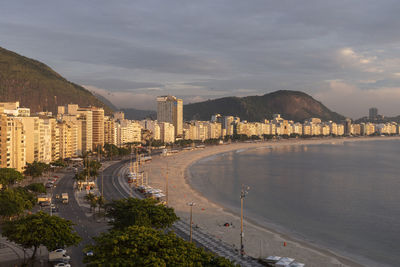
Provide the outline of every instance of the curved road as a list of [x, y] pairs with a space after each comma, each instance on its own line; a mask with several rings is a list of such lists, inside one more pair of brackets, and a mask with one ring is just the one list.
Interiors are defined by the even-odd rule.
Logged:
[[[69, 248], [68, 252], [71, 257], [71, 266], [82, 266], [83, 256], [83, 248], [88, 244], [93, 242], [91, 237], [96, 236], [105, 231], [109, 228], [105, 222], [98, 222], [86, 215], [91, 215], [87, 208], [79, 206], [74, 196], [74, 191], [73, 186], [74, 182], [72, 173], [67, 173], [59, 182], [57, 186], [54, 190], [54, 194], [60, 194], [64, 192], [68, 193], [70, 197], [69, 204], [59, 204], [59, 215], [74, 222], [76, 224], [74, 227], [83, 240], [78, 247]], [[129, 171], [128, 160], [121, 160], [104, 169], [103, 174], [104, 196], [107, 201], [124, 198], [132, 196], [138, 198], [142, 198], [142, 196], [130, 188], [125, 178], [125, 174]], [[261, 266], [258, 262], [249, 258], [241, 258], [235, 250], [229, 245], [207, 234], [199, 228], [193, 230], [193, 239], [197, 244], [222, 256], [234, 261], [242, 266]], [[173, 228], [176, 233], [184, 239], [188, 240], [190, 224], [183, 221], [179, 221], [174, 224]], [[98, 183], [100, 193], [102, 184], [100, 175]]]

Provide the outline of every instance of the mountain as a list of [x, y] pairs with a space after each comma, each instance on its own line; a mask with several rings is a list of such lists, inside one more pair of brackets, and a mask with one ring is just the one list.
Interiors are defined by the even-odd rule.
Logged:
[[43, 111], [51, 111], [53, 114], [57, 112], [57, 106], [73, 103], [83, 106], [91, 106], [103, 107], [106, 114], [112, 114], [112, 108], [107, 105], [96, 97], [90, 92], [82, 87], [67, 80], [46, 65], [36, 60], [25, 57], [13, 52], [0, 47], [0, 102], [4, 102], [19, 101], [21, 106], [30, 108], [32, 113]]
[[113, 110], [115, 111], [119, 109], [108, 99], [100, 94], [97, 93], [89, 90], [89, 92], [90, 92], [97, 98], [102, 102]]
[[316, 117], [326, 121], [330, 120], [335, 121], [343, 120], [344, 116], [331, 111], [320, 102], [303, 92], [296, 91], [281, 90], [260, 96], [234, 97], [227, 97], [196, 103], [184, 105], [183, 112], [185, 120], [210, 120], [212, 115], [219, 113], [224, 116], [229, 115], [240, 117], [241, 120], [256, 121], [262, 121], [265, 119], [271, 119], [273, 114], [278, 113], [285, 119], [301, 122], [312, 117]]
[[142, 120], [148, 118], [155, 120], [157, 117], [157, 112], [152, 110], [141, 110], [130, 108], [126, 108], [119, 110], [125, 113], [125, 117], [126, 119], [135, 120]]

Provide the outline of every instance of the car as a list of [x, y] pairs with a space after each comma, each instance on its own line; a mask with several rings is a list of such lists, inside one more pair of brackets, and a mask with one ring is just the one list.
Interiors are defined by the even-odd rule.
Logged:
[[62, 248], [58, 248], [60, 249], [57, 249], [51, 252], [63, 253], [61, 254], [65, 254], [68, 252], [64, 249]]
[[43, 201], [39, 202], [39, 205], [42, 207], [50, 206], [50, 201]]
[[56, 175], [52, 176], [55, 178], [59, 178], [60, 177]]
[[55, 267], [71, 267], [71, 265], [67, 263], [61, 263], [63, 262], [59, 263], [58, 263], [53, 266]]
[[86, 254], [86, 256], [93, 256], [94, 255], [93, 251], [87, 251]]

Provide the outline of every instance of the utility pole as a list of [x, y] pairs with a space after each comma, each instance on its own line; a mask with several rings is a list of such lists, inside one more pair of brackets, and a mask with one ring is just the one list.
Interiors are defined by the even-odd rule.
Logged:
[[190, 206], [190, 238], [189, 242], [192, 242], [192, 223], [193, 225], [192, 220], [192, 209], [195, 204], [194, 202], [190, 202], [186, 204]]
[[250, 187], [245, 187], [242, 183], [241, 195], [240, 193], [241, 205], [241, 225], [240, 242], [240, 255], [243, 257], [245, 253], [244, 250], [243, 239], [244, 235], [243, 226], [243, 204], [245, 196], [248, 194], [248, 189], [249, 191]]
[[103, 179], [104, 181], [103, 172], [105, 170], [102, 170], [101, 175], [101, 196], [104, 197], [103, 192], [104, 194], [104, 184]]

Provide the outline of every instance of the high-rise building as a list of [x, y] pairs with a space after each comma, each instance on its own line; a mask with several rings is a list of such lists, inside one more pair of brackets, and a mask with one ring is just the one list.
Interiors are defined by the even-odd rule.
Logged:
[[378, 115], [378, 109], [374, 107], [373, 107], [369, 109], [369, 118], [370, 120], [374, 120], [377, 119]]
[[26, 162], [31, 163], [35, 161], [42, 161], [43, 159], [44, 138], [41, 134], [41, 127], [43, 130], [43, 120], [38, 117], [15, 117], [23, 124], [23, 128], [26, 134]]
[[104, 123], [104, 141], [105, 143], [110, 144], [117, 145], [117, 134], [115, 124], [116, 123], [114, 120], [107, 116], [105, 116]]
[[10, 117], [3, 113], [3, 108], [0, 108], [0, 168], [13, 168], [18, 171], [22, 172], [26, 162], [25, 139], [25, 134], [22, 123], [14, 117]]
[[161, 141], [167, 143], [175, 142], [175, 138], [174, 133], [175, 132], [174, 125], [170, 123], [165, 122], [161, 122], [159, 123], [160, 129], [160, 133]]
[[117, 146], [121, 147], [129, 143], [141, 142], [141, 128], [142, 128], [138, 122], [134, 121], [127, 120], [123, 120], [116, 123], [116, 134], [117, 138], [116, 143], [117, 141]]
[[344, 122], [344, 135], [346, 135], [347, 136], [352, 134], [352, 123], [351, 119], [347, 118], [346, 119]]
[[174, 96], [167, 95], [169, 96], [163, 96], [157, 97], [157, 120], [160, 122], [167, 122], [172, 124], [175, 128], [175, 136], [182, 136], [183, 130], [183, 103], [182, 99], [178, 99]]
[[92, 112], [92, 127], [93, 125], [92, 136], [93, 150], [96, 150], [98, 146], [99, 146], [103, 147], [104, 143], [104, 110], [103, 108], [91, 107], [90, 109]]
[[[75, 104], [69, 104], [65, 106], [58, 106], [58, 119], [62, 120], [65, 119], [69, 121], [73, 121], [78, 127], [78, 155], [81, 155], [85, 152], [93, 150], [93, 113], [92, 108], [82, 108]], [[74, 117], [70, 117], [71, 114]]]

